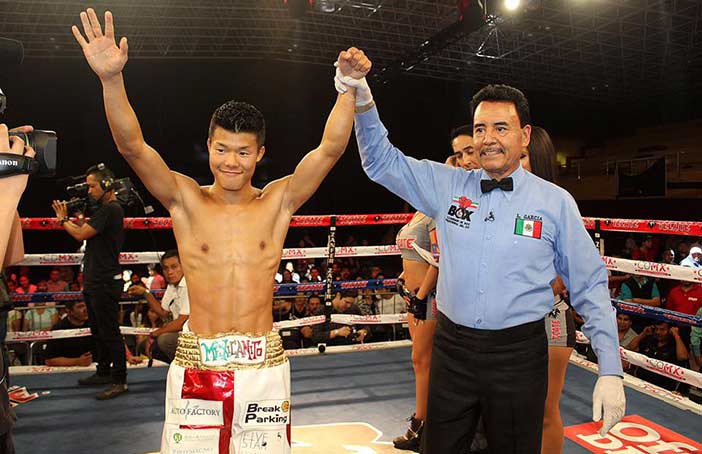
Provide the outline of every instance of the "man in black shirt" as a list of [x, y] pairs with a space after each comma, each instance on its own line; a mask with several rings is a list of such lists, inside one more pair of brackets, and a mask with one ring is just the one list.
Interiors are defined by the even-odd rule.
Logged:
[[[665, 322], [658, 322], [653, 326], [647, 326], [630, 344], [631, 349], [639, 352], [649, 357], [669, 363], [684, 367], [685, 363], [688, 359], [688, 352], [681, 338], [677, 327], [671, 327], [669, 323]], [[672, 378], [668, 378], [663, 376], [639, 367], [637, 371], [636, 376], [648, 382], [672, 391], [676, 390], [680, 391], [680, 383]]]
[[86, 223], [77, 224], [69, 220], [65, 202], [54, 201], [53, 207], [64, 229], [77, 241], [87, 241], [83, 265], [84, 287], [84, 296], [87, 307], [91, 330], [96, 346], [97, 373], [92, 376], [79, 380], [79, 384], [84, 385], [110, 384], [109, 388], [95, 396], [101, 400], [117, 397], [127, 391], [125, 348], [119, 329], [118, 318], [119, 309], [118, 304], [122, 289], [121, 270], [119, 262], [119, 255], [124, 239], [123, 221], [124, 213], [113, 190], [114, 174], [102, 164], [88, 168], [86, 175], [86, 183], [88, 187], [88, 194], [99, 206]]
[[[45, 352], [45, 364], [49, 366], [87, 366], [91, 365], [93, 361], [92, 352], [94, 348], [94, 342], [92, 337], [75, 337], [71, 338], [58, 339], [48, 342]], [[52, 329], [56, 330], [77, 329], [89, 327], [87, 305], [83, 302], [66, 302], [67, 316], [59, 321]]]
[[[368, 341], [370, 329], [367, 325], [356, 325], [352, 326], [335, 323], [329, 323], [329, 325], [321, 324], [313, 326], [312, 341], [314, 344], [325, 343], [328, 345], [349, 345], [353, 343], [362, 343]], [[337, 293], [332, 303], [332, 314], [338, 314], [363, 315], [359, 307], [355, 303], [359, 292], [355, 290], [345, 290]]]

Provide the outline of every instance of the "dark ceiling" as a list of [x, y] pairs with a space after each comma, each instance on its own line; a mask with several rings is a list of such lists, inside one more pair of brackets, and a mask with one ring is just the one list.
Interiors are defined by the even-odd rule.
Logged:
[[[702, 62], [702, 0], [540, 0], [522, 1], [523, 7], [514, 14], [501, 13], [499, 0], [484, 0], [488, 20], [483, 27], [441, 49], [404, 71], [415, 76], [453, 80], [464, 80], [479, 84], [499, 81], [525, 88], [584, 98], [602, 98], [622, 101], [644, 96], [662, 97], [682, 93], [699, 93]], [[320, 0], [300, 19], [293, 19], [282, 0], [113, 0], [89, 2], [101, 15], [108, 7], [115, 15], [117, 34], [129, 36], [131, 59], [273, 59], [326, 65], [334, 60], [339, 50], [352, 45], [363, 48], [374, 62], [375, 71], [395, 65], [416, 53], [422, 44], [458, 19], [457, 0]], [[86, 4], [82, 1], [54, 0], [0, 1], [0, 36], [22, 40], [27, 58], [78, 58], [80, 53], [69, 30]]]

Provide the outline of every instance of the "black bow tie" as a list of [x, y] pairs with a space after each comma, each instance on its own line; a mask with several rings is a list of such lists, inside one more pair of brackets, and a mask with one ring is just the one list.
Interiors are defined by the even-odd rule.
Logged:
[[480, 180], [481, 189], [482, 193], [487, 193], [497, 188], [498, 188], [504, 191], [513, 191], [513, 181], [511, 177], [503, 179], [499, 181], [495, 179], [489, 180]]

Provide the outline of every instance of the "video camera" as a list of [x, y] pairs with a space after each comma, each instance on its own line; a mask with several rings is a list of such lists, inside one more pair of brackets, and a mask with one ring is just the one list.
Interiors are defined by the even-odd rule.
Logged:
[[[153, 212], [153, 208], [145, 206], [143, 201], [129, 177], [118, 179], [111, 181], [109, 189], [114, 190], [117, 200], [123, 207], [128, 208], [136, 206], [143, 206], [146, 214]], [[98, 208], [97, 201], [92, 200], [88, 195], [88, 185], [85, 181], [65, 187], [65, 191], [72, 198], [66, 202], [68, 213], [71, 214], [79, 211], [84, 213], [87, 211], [93, 211]], [[86, 174], [78, 176], [68, 177], [73, 181], [85, 180]], [[101, 163], [96, 166], [99, 169], [106, 169], [105, 165]]]
[[[40, 177], [54, 177], [56, 168], [57, 137], [55, 131], [41, 130], [35, 130], [30, 133], [13, 132], [8, 135], [18, 137], [24, 141], [25, 145], [30, 146], [34, 149], [36, 154], [34, 158], [11, 153], [0, 153], [0, 178], [23, 174], [36, 175]], [[3, 115], [8, 100], [0, 88], [0, 116]]]

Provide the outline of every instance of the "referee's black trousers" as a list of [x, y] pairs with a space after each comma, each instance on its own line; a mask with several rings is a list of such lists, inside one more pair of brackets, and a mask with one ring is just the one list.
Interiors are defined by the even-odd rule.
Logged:
[[438, 323], [434, 338], [430, 374], [427, 415], [422, 441], [422, 454], [466, 454], [469, 450], [479, 418], [483, 418], [490, 452], [502, 454], [540, 454], [544, 409], [547, 390], [548, 358], [547, 339], [543, 320], [499, 330], [475, 329], [455, 324], [439, 312]]

